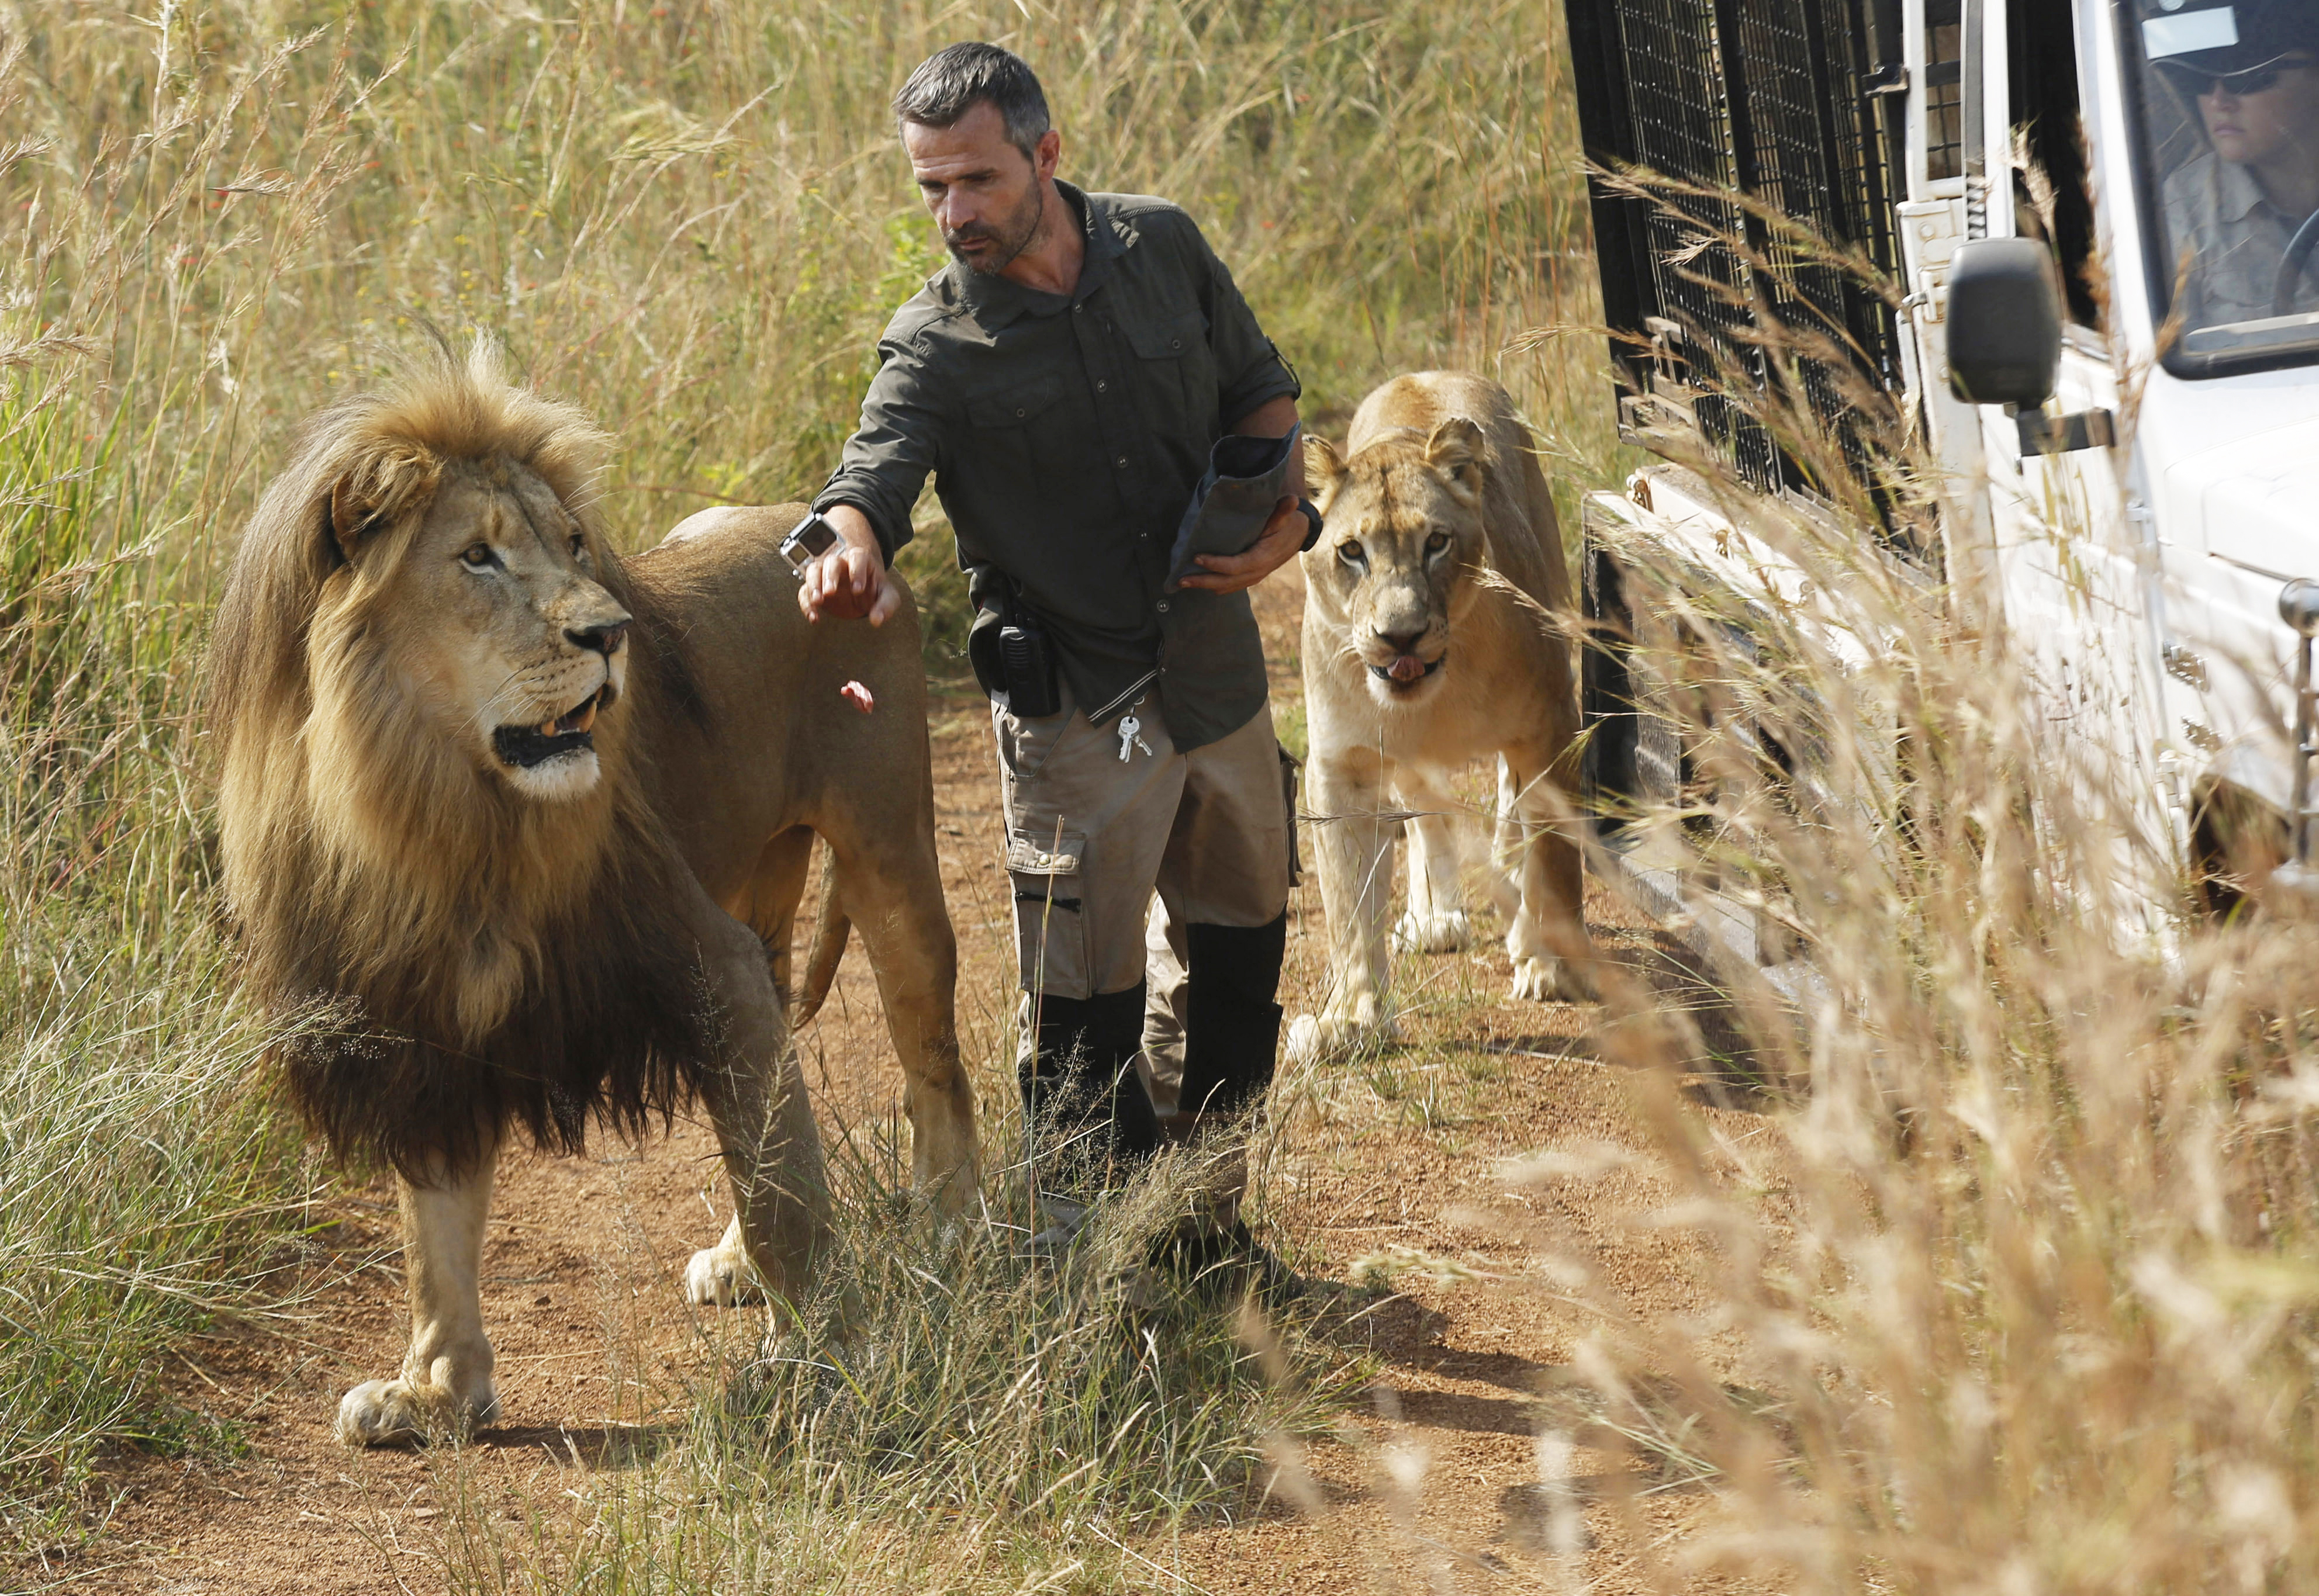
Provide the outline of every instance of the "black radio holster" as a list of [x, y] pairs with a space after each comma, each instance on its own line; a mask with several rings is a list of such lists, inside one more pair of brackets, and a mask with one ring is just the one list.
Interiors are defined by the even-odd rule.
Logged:
[[970, 591], [978, 609], [967, 648], [977, 681], [987, 695], [1020, 719], [1034, 719], [1056, 714], [1061, 708], [1058, 670], [1052, 644], [1042, 619], [1024, 601], [1014, 581], [993, 567], [982, 565], [970, 573]]

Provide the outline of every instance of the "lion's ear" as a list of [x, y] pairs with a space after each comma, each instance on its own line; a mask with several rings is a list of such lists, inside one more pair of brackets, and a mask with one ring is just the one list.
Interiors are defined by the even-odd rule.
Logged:
[[329, 532], [339, 560], [351, 560], [359, 544], [371, 528], [378, 513], [378, 505], [359, 486], [353, 477], [343, 477], [330, 488]]
[[1315, 505], [1324, 512], [1341, 487], [1348, 469], [1338, 451], [1324, 438], [1308, 434], [1304, 442], [1308, 485]]
[[432, 485], [433, 462], [424, 452], [415, 449], [396, 449], [369, 457], [341, 474], [332, 484], [329, 493], [329, 532], [340, 558], [352, 561], [368, 535], [399, 516]]
[[1478, 502], [1483, 491], [1486, 441], [1483, 429], [1471, 419], [1454, 415], [1441, 421], [1431, 432], [1425, 447], [1426, 464], [1459, 499], [1469, 504]]

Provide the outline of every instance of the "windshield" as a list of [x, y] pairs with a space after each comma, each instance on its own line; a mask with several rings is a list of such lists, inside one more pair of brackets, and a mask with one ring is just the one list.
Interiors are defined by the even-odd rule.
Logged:
[[2179, 330], [2163, 350], [2167, 365], [2186, 376], [2319, 358], [2319, 0], [2126, 0], [2126, 57], [2137, 79], [2141, 167], [2144, 176], [2156, 301]]

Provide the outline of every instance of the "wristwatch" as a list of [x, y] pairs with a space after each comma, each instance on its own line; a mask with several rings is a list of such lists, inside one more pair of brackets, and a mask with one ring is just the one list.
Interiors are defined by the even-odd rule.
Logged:
[[1308, 520], [1308, 533], [1300, 546], [1300, 552], [1308, 552], [1315, 546], [1322, 533], [1323, 518], [1321, 511], [1309, 498], [1300, 495], [1296, 506]]

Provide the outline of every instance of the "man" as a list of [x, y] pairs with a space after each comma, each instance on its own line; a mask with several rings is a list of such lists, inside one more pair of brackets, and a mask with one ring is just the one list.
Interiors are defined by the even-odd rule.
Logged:
[[[2193, 254], [2182, 317], [2190, 329], [2273, 316], [2277, 278], [2287, 246], [2299, 226], [2319, 208], [2319, 5], [2311, 0], [2275, 0], [2153, 14], [2143, 33], [2153, 65], [2192, 106], [2207, 147], [2165, 178], [2163, 205], [2172, 248]], [[2292, 309], [2319, 308], [2319, 284], [2309, 271], [2292, 293]]]
[[[1318, 529], [1300, 507], [1302, 458], [1290, 465], [1289, 490], [1244, 554], [1200, 557], [1201, 571], [1167, 588], [1174, 536], [1223, 432], [1284, 439], [1295, 428], [1298, 384], [1189, 217], [1163, 200], [1083, 192], [1056, 178], [1060, 143], [1031, 68], [997, 46], [967, 42], [939, 51], [914, 72], [893, 103], [910, 168], [954, 262], [899, 310], [885, 333], [858, 431], [816, 503], [839, 540], [805, 569], [799, 600], [809, 617], [886, 618], [897, 601], [885, 573], [929, 472], [949, 517], [978, 609], [972, 656], [993, 705], [1024, 998], [1019, 1074], [1043, 1195], [1087, 1196], [1152, 1153], [1163, 1133], [1135, 1066], [1150, 1009], [1154, 1037], [1181, 1036], [1179, 1105], [1194, 1134], [1232, 1130], [1261, 1101], [1273, 1070], [1282, 1010], [1274, 1001], [1285, 944], [1292, 838], [1259, 642], [1245, 590], [1291, 558]], [[1152, 992], [1146, 978], [1146, 913], [1156, 889], [1184, 960], [1155, 961], [1182, 989]], [[1210, 1229], [1244, 1246], [1233, 1188], [1210, 1208]], [[1066, 1238], [1080, 1204], [1050, 1201], [1051, 1243]]]

